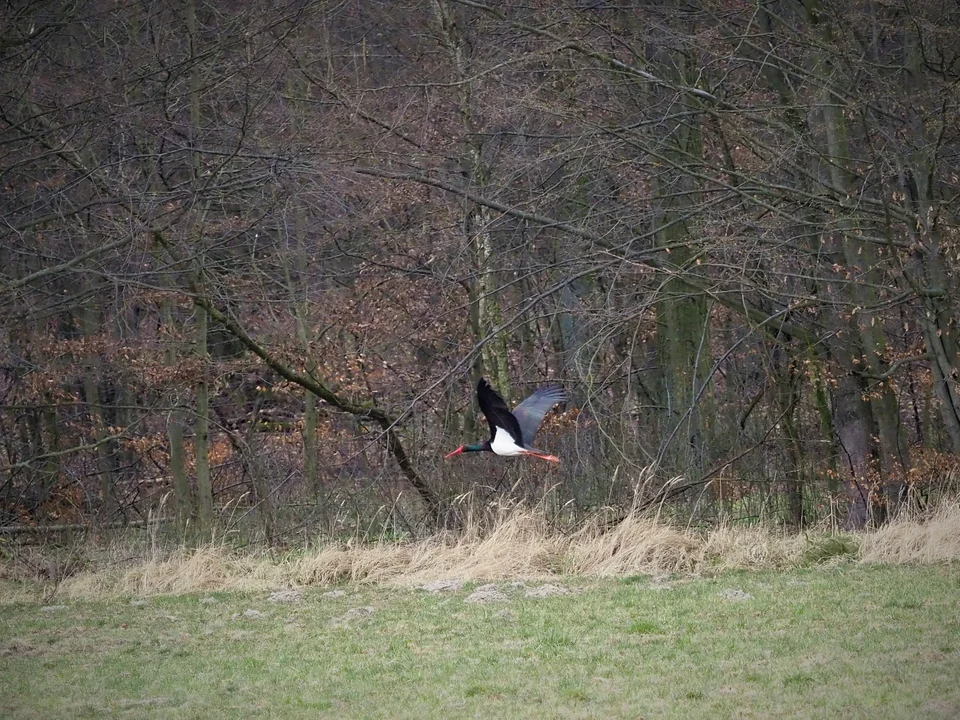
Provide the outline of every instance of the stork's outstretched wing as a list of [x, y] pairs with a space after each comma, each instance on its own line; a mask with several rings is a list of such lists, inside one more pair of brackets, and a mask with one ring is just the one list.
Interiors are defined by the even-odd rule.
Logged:
[[567, 396], [563, 388], [558, 385], [547, 385], [539, 388], [514, 409], [513, 413], [520, 427], [524, 444], [530, 446], [546, 414], [557, 404], [566, 400]]

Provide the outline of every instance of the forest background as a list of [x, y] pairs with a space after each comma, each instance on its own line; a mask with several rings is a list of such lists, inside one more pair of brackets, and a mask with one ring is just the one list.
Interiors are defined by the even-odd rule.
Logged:
[[[960, 444], [960, 364], [957, 319], [960, 9], [951, 1], [886, 2], [811, 0], [481, 3], [470, 0], [297, 2], [41, 0], [0, 9], [0, 525], [9, 531], [53, 524], [126, 524], [170, 517], [200, 531], [240, 527], [279, 542], [296, 534], [376, 528], [411, 535], [459, 525], [467, 509], [502, 501], [540, 503], [562, 523], [640, 508], [666, 508], [699, 522], [769, 519], [798, 527], [828, 521], [856, 528], [873, 524], [955, 482]], [[561, 380], [571, 399], [546, 420], [537, 444], [562, 457], [561, 465], [474, 455], [443, 462], [443, 454], [488, 432], [472, 393], [482, 375], [513, 403], [547, 380]]]

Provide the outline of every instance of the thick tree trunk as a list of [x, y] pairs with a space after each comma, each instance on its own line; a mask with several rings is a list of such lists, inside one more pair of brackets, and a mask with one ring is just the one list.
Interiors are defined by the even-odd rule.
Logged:
[[[836, 351], [849, 353], [848, 357], [838, 358], [848, 372], [860, 375], [859, 385], [868, 377], [874, 378], [874, 385], [861, 387], [861, 403], [869, 409], [872, 420], [869, 424], [875, 431], [880, 441], [873, 453], [879, 456], [880, 465], [869, 475], [882, 491], [868, 495], [872, 519], [883, 518], [890, 508], [897, 509], [905, 498], [906, 478], [911, 465], [910, 451], [900, 422], [898, 400], [887, 375], [889, 361], [882, 319], [873, 314], [880, 305], [876, 288], [883, 285], [877, 270], [877, 257], [873, 243], [864, 241], [850, 169], [852, 159], [844, 114], [845, 101], [831, 90], [837, 81], [836, 72], [829, 60], [824, 59], [813, 69], [820, 80], [822, 100], [819, 108], [824, 141], [823, 156], [829, 185], [838, 195], [843, 211], [835, 223], [836, 231], [832, 233], [834, 257], [842, 258], [846, 277], [835, 285], [841, 298], [845, 295], [853, 309], [856, 337], [844, 347], [835, 346]], [[825, 42], [832, 43], [832, 30], [829, 22], [824, 19], [818, 0], [804, 0], [810, 22]], [[859, 508], [862, 493], [852, 496], [851, 516], [859, 521], [863, 514]], [[844, 434], [853, 445], [871, 441], [873, 435], [861, 439], [862, 431], [851, 433], [845, 430]], [[863, 413], [843, 413], [850, 417]]]
[[[900, 422], [898, 402], [886, 373], [888, 367], [887, 346], [882, 320], [873, 309], [879, 306], [876, 288], [883, 282], [876, 273], [877, 259], [873, 243], [862, 241], [860, 229], [854, 224], [856, 209], [850, 206], [848, 219], [839, 220], [840, 234], [836, 241], [841, 245], [847, 273], [853, 281], [842, 286], [851, 295], [855, 306], [858, 341], [850, 344], [854, 365], [859, 360], [865, 363], [863, 370], [875, 379], [873, 386], [864, 389], [870, 396], [869, 403], [881, 441], [880, 453], [883, 476], [880, 480], [888, 503], [897, 508], [903, 500], [907, 472], [910, 466], [910, 453]], [[846, 170], [850, 157], [845, 125], [838, 98], [825, 91], [823, 114], [829, 155], [828, 160], [832, 184], [848, 197], [852, 197], [850, 177]], [[842, 198], [841, 203], [847, 205], [849, 201]]]
[[[184, 439], [186, 425], [185, 416], [181, 398], [174, 393], [170, 396], [172, 408], [167, 417], [166, 429], [169, 446], [170, 460], [169, 467], [174, 490], [175, 512], [182, 531], [189, 522], [195, 520], [196, 512], [194, 496], [186, 469], [186, 453]], [[174, 331], [173, 315], [171, 306], [172, 302], [168, 297], [161, 300], [160, 311], [162, 325], [172, 335]], [[171, 337], [167, 342], [165, 353], [165, 362], [168, 367], [174, 366], [178, 360], [178, 350]]]
[[185, 427], [184, 410], [180, 407], [175, 407], [170, 411], [167, 422], [167, 435], [169, 444], [170, 460], [170, 471], [172, 476], [176, 506], [176, 513], [182, 529], [195, 517], [195, 511], [190, 483], [186, 470], [186, 457], [184, 437]]
[[[814, 56], [805, 70], [818, 81], [822, 97], [805, 122], [796, 109], [801, 105], [787, 76], [792, 73], [781, 68], [776, 50], [769, 61], [763, 63], [765, 78], [780, 97], [803, 164], [809, 166], [812, 183], [800, 172], [796, 181], [813, 193], [831, 197], [836, 192], [844, 209], [832, 218], [809, 211], [803, 232], [811, 239], [811, 251], [824, 258], [827, 269], [818, 295], [833, 300], [823, 308], [830, 327], [844, 330], [828, 339], [829, 354], [838, 367], [832, 368], [839, 376], [832, 381], [815, 355], [811, 366], [816, 402], [824, 431], [840, 443], [827, 471], [831, 486], [839, 476], [848, 500], [848, 525], [859, 526], [882, 515], [886, 504], [899, 504], [910, 462], [909, 449], [899, 421], [897, 398], [885, 373], [889, 365], [883, 324], [875, 313], [879, 298], [875, 288], [884, 285], [876, 270], [877, 260], [874, 246], [862, 238], [849, 168], [851, 161], [843, 101], [829, 90], [839, 80], [827, 54]], [[829, 20], [816, 0], [803, 0], [811, 28], [827, 44], [831, 43]], [[758, 23], [770, 35], [769, 46], [774, 49], [773, 28], [777, 24], [766, 3], [759, 8]], [[873, 486], [885, 486], [888, 502], [883, 502], [883, 493], [870, 492]], [[802, 149], [819, 142], [819, 152]], [[875, 378], [873, 388], [864, 383], [868, 376]], [[855, 308], [854, 317], [844, 316], [848, 308]], [[831, 412], [828, 393], [832, 394], [833, 408]]]
[[814, 393], [814, 401], [825, 451], [821, 456], [825, 455], [826, 473], [826, 486], [832, 497], [838, 497], [843, 490], [841, 482], [842, 473], [839, 460], [841, 452], [835, 430], [834, 414], [831, 408], [831, 398], [830, 383], [825, 371], [823, 359], [812, 347], [808, 352], [809, 379]]
[[[209, 460], [209, 357], [208, 346], [209, 318], [205, 308], [198, 306], [194, 353], [200, 360], [201, 370], [194, 388], [196, 399], [196, 417], [194, 425], [194, 445], [196, 476], [198, 532], [205, 537], [212, 531], [214, 519], [212, 483]], [[201, 65], [197, 59], [200, 53], [200, 35], [198, 29], [197, 9], [195, 0], [186, 0], [185, 15], [191, 63], [189, 81], [190, 124], [193, 146], [198, 150], [200, 145], [201, 111], [200, 101], [201, 83]], [[193, 183], [198, 189], [202, 182], [202, 157], [196, 150], [192, 156]], [[206, 214], [204, 210], [196, 228], [198, 254], [202, 270], [203, 258], [203, 219]]]
[[[933, 377], [933, 388], [937, 397], [942, 421], [954, 453], [960, 453], [960, 365], [958, 365], [958, 349], [953, 311], [946, 302], [947, 294], [943, 299], [928, 296], [924, 300], [923, 324], [925, 344], [929, 354]], [[932, 284], [931, 276], [935, 277], [939, 272], [929, 268], [929, 257], [925, 264], [927, 287], [927, 292], [935, 292], [940, 289]]]
[[849, 373], [839, 378], [834, 394], [834, 423], [842, 452], [840, 457], [841, 477], [848, 501], [846, 525], [849, 529], [860, 529], [876, 518], [876, 498], [873, 490], [879, 473], [878, 450], [875, 441], [875, 426], [868, 402], [864, 400], [864, 389], [855, 375]]
[[[664, 384], [662, 403], [667, 410], [667, 437], [673, 443], [665, 456], [674, 458], [676, 470], [696, 481], [704, 470], [707, 460], [707, 441], [705, 420], [710, 414], [701, 404], [709, 397], [703, 390], [711, 368], [709, 334], [709, 308], [707, 296], [695, 292], [679, 277], [669, 273], [663, 279], [661, 297], [657, 305], [658, 317], [657, 345]], [[695, 272], [694, 259], [699, 251], [694, 228], [694, 210], [699, 200], [697, 183], [692, 173], [682, 170], [701, 162], [703, 154], [703, 137], [697, 114], [690, 112], [680, 123], [670, 123], [671, 133], [664, 139], [662, 152], [669, 158], [654, 179], [656, 212], [656, 241], [669, 265], [691, 273]], [[654, 51], [672, 71], [674, 81], [687, 85], [690, 58], [681, 51], [668, 48]], [[662, 100], [666, 90], [657, 87], [651, 91], [651, 96]]]
[[[921, 96], [909, 105], [909, 120], [914, 134], [907, 139], [914, 148], [911, 159], [914, 167], [900, 172], [900, 183], [904, 206], [913, 219], [907, 226], [915, 249], [904, 277], [921, 299], [922, 309], [920, 320], [933, 377], [933, 387], [939, 402], [940, 415], [953, 452], [960, 453], [960, 346], [956, 308], [957, 286], [943, 252], [940, 211], [942, 201], [937, 183], [939, 141], [936, 137], [936, 130], [930, 131], [920, 109], [924, 104]], [[907, 95], [918, 96], [929, 91], [924, 82], [924, 58], [915, 26], [905, 28], [904, 55], [904, 84]]]

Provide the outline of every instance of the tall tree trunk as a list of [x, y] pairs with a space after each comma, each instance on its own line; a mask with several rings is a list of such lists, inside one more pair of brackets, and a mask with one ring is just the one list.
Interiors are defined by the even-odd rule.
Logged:
[[198, 509], [198, 531], [205, 535], [212, 530], [214, 519], [212, 485], [209, 461], [209, 401], [207, 336], [208, 332], [208, 313], [203, 307], [197, 307], [197, 337], [195, 343], [195, 353], [200, 358], [201, 366], [200, 376], [195, 386], [196, 400], [196, 412], [194, 445], [197, 485]]
[[184, 434], [185, 430], [184, 408], [177, 406], [172, 409], [169, 415], [167, 425], [167, 435], [170, 448], [170, 470], [173, 480], [177, 519], [183, 530], [195, 516], [195, 509], [193, 501], [193, 495], [186, 469], [186, 458]]
[[[705, 420], [708, 415], [700, 405], [708, 395], [702, 391], [710, 376], [709, 309], [706, 295], [690, 291], [691, 287], [676, 275], [667, 275], [663, 280], [660, 300], [657, 305], [658, 323], [657, 340], [659, 363], [663, 373], [663, 402], [667, 415], [668, 438], [672, 439], [673, 447], [666, 450], [676, 463], [676, 471], [697, 480], [705, 467], [707, 442]], [[668, 159], [654, 179], [656, 241], [670, 265], [691, 273], [695, 272], [694, 261], [699, 249], [695, 239], [697, 234], [692, 225], [698, 197], [695, 173], [683, 170], [702, 163], [703, 141], [698, 113], [690, 112], [678, 123], [669, 123], [670, 134], [664, 138], [662, 152]], [[659, 56], [677, 84], [690, 84], [690, 75], [697, 70], [691, 66], [691, 59], [683, 50], [667, 48], [652, 51]], [[669, 91], [653, 87], [651, 96], [664, 102]], [[694, 99], [686, 98], [685, 103], [695, 103]]]
[[[879, 438], [863, 372], [861, 338], [856, 317], [844, 313], [845, 298], [850, 284], [841, 273], [834, 272], [832, 276], [825, 278], [826, 296], [835, 299], [825, 310], [828, 326], [838, 330], [828, 341], [829, 356], [833, 363], [833, 377], [823, 384], [829, 387], [833, 408], [828, 412], [821, 411], [821, 417], [830, 419], [832, 423], [831, 434], [837, 442], [836, 462], [834, 467], [846, 497], [847, 505], [846, 527], [853, 529], [863, 528], [873, 519], [879, 519], [882, 511], [876, 490], [881, 484], [881, 472]], [[810, 232], [824, 248], [820, 250], [824, 256], [833, 260], [832, 267], [841, 267], [844, 258], [842, 243], [835, 238], [833, 243], [823, 242], [820, 234]]]
[[[490, 228], [492, 227], [492, 212], [485, 206], [464, 201], [464, 232], [471, 245], [477, 277], [475, 283], [476, 320], [478, 341], [492, 335], [482, 348], [483, 364], [501, 395], [508, 400], [513, 395], [510, 380], [506, 330], [495, 332], [503, 323], [495, 261], [497, 254]], [[442, 41], [451, 59], [456, 76], [459, 109], [464, 139], [464, 154], [463, 163], [467, 171], [469, 184], [482, 192], [488, 186], [490, 170], [483, 156], [483, 141], [474, 120], [472, 83], [469, 64], [469, 48], [460, 32], [447, 0], [433, 0], [433, 9], [440, 28]]]
[[[214, 518], [212, 484], [209, 462], [209, 440], [208, 329], [209, 321], [206, 309], [198, 305], [194, 352], [200, 360], [201, 370], [195, 387], [196, 411], [194, 444], [197, 490], [198, 532], [205, 536], [212, 531]], [[191, 138], [193, 146], [193, 182], [195, 188], [200, 188], [202, 159], [199, 151], [201, 120], [200, 94], [201, 86], [201, 74], [197, 9], [195, 0], [187, 0], [185, 9], [190, 59], [189, 91]], [[203, 259], [203, 225], [206, 214], [203, 210], [197, 224], [197, 247], [202, 271]]]
[[47, 438], [46, 444], [47, 452], [51, 454], [44, 462], [43, 466], [42, 489], [43, 499], [48, 498], [52, 490], [56, 487], [60, 480], [61, 468], [60, 458], [55, 453], [60, 450], [60, 434], [57, 409], [51, 392], [45, 392], [43, 396], [45, 405], [42, 410], [43, 427]]
[[[104, 410], [101, 401], [99, 384], [100, 378], [100, 361], [96, 350], [89, 350], [85, 356], [83, 371], [83, 386], [96, 444], [102, 519], [106, 522], [117, 509], [117, 501], [111, 444], [107, 439], [109, 435], [106, 424]], [[87, 288], [87, 295], [81, 310], [83, 335], [93, 341], [100, 332], [100, 315], [96, 306], [97, 300], [97, 285], [90, 283]]]
[[[843, 310], [848, 303], [849, 282], [840, 272], [834, 272], [832, 276], [826, 279], [827, 295], [836, 301], [825, 308], [829, 326], [838, 329], [837, 333], [830, 337], [827, 346], [834, 365], [834, 376], [829, 384], [833, 406], [830, 415], [838, 447], [837, 470], [847, 499], [847, 514], [845, 525], [851, 529], [863, 528], [872, 520], [882, 519], [883, 513], [881, 499], [876, 491], [882, 486], [881, 450], [877, 425], [864, 375], [863, 353], [858, 319]], [[844, 252], [842, 239], [834, 237], [832, 242], [821, 242], [827, 248], [821, 252], [833, 260], [832, 266], [839, 268], [843, 266]]]
[[871, 485], [878, 472], [878, 452], [872, 415], [858, 375], [848, 372], [838, 378], [834, 394], [834, 424], [842, 451], [840, 457], [841, 475], [848, 501], [846, 526], [850, 529], [859, 529], [865, 527], [874, 515], [874, 499]]
[[[296, 259], [297, 279], [293, 279], [289, 266], [285, 266], [287, 283], [291, 297], [291, 303], [296, 315], [297, 333], [305, 358], [304, 366], [308, 375], [313, 375], [317, 367], [311, 346], [312, 337], [308, 322], [310, 302], [309, 287], [309, 251], [305, 215], [306, 211], [299, 198], [292, 199], [293, 228], [292, 242]], [[324, 489], [320, 475], [318, 442], [319, 410], [316, 396], [310, 390], [304, 390], [303, 447], [303, 471], [304, 481], [324, 517], [326, 513], [326, 502]], [[309, 98], [310, 83], [299, 74], [289, 79], [288, 86], [292, 98]], [[304, 128], [303, 118], [304, 112], [299, 102], [291, 102], [290, 122], [296, 132], [302, 132]]]
[[[864, 242], [857, 218], [856, 198], [849, 169], [851, 155], [843, 111], [845, 102], [830, 90], [838, 80], [829, 62], [825, 60], [820, 68], [823, 98], [821, 112], [826, 143], [825, 152], [831, 186], [839, 193], [843, 214], [837, 222], [837, 233], [832, 235], [841, 247], [849, 282], [840, 287], [851, 292], [859, 341], [850, 344], [853, 364], [864, 362], [867, 373], [877, 380], [873, 387], [865, 388], [869, 393], [869, 404], [881, 441], [879, 448], [882, 474], [880, 482], [888, 504], [898, 508], [904, 497], [906, 474], [910, 467], [910, 453], [900, 422], [898, 401], [886, 373], [889, 363], [886, 340], [882, 319], [877, 317], [874, 310], [879, 306], [876, 288], [883, 285], [877, 271], [876, 251], [872, 242]], [[832, 41], [829, 23], [820, 22], [821, 35], [825, 41]], [[818, 13], [813, 0], [806, 0]]]
[[[170, 471], [172, 478], [178, 523], [183, 531], [189, 522], [195, 519], [196, 513], [194, 495], [186, 469], [186, 453], [184, 440], [186, 423], [182, 399], [174, 394], [171, 399], [172, 408], [167, 418], [167, 433], [170, 456]], [[173, 317], [170, 297], [164, 297], [161, 302], [160, 311], [162, 323], [172, 337], [174, 332]], [[165, 363], [169, 368], [177, 363], [178, 351], [171, 337], [165, 350]]]
[[956, 282], [943, 255], [941, 225], [941, 195], [938, 185], [938, 156], [942, 143], [936, 128], [928, 129], [926, 120], [920, 111], [930, 91], [925, 82], [924, 61], [916, 28], [911, 25], [904, 29], [904, 83], [906, 93], [915, 99], [908, 106], [908, 120], [912, 134], [908, 135], [908, 143], [913, 149], [911, 160], [913, 167], [901, 171], [899, 181], [905, 210], [913, 219], [907, 226], [914, 250], [904, 277], [921, 299], [922, 311], [920, 317], [942, 421], [954, 453], [960, 453], [960, 342], [956, 310]]
[[831, 398], [830, 383], [825, 371], [824, 360], [814, 348], [809, 348], [807, 357], [809, 376], [814, 395], [814, 402], [819, 422], [820, 430], [826, 450], [826, 486], [832, 497], [839, 496], [843, 489], [841, 482], [842, 473], [839, 462], [841, 451], [838, 444], [835, 429], [834, 413], [831, 408]]
[[[132, 423], [135, 398], [134, 393], [127, 381], [128, 376], [124, 370], [120, 369], [114, 376], [115, 395], [113, 411], [114, 415], [114, 424], [124, 432]], [[118, 467], [118, 475], [128, 474], [133, 478], [137, 472], [136, 464], [138, 456], [127, 443], [120, 443], [117, 449]], [[135, 316], [135, 311], [118, 309], [115, 328], [117, 335], [117, 341], [121, 347], [126, 347], [136, 339], [131, 336], [129, 323]]]
[[[295, 218], [294, 223], [298, 257], [298, 272], [302, 288], [297, 287], [288, 273], [287, 277], [288, 285], [292, 292], [296, 293], [293, 304], [295, 310], [298, 336], [304, 354], [306, 374], [313, 376], [317, 368], [317, 362], [313, 355], [310, 332], [307, 321], [308, 313], [307, 288], [308, 262], [308, 254], [302, 209], [298, 206], [295, 210]], [[316, 396], [311, 390], [304, 390], [303, 450], [304, 454], [304, 480], [312, 493], [315, 503], [319, 506], [322, 520], [327, 521], [326, 493], [320, 473], [319, 462], [318, 432], [319, 426], [319, 404]]]
[[801, 380], [795, 363], [782, 357], [784, 353], [783, 348], [775, 347], [774, 352], [772, 373], [776, 386], [779, 423], [786, 440], [785, 447], [789, 465], [786, 471], [786, 491], [790, 524], [799, 529], [804, 525], [804, 499], [805, 461], [802, 442], [795, 418], [795, 411], [800, 401], [800, 388]]
[[[832, 379], [820, 360], [821, 349], [810, 346], [810, 366], [816, 404], [824, 432], [828, 433], [833, 450], [828, 459], [828, 485], [833, 493], [843, 487], [847, 502], [847, 525], [860, 528], [881, 510], [871, 486], [881, 482], [881, 467], [893, 479], [894, 495], [899, 497], [909, 456], [898, 420], [895, 396], [888, 382], [878, 388], [878, 402], [871, 404], [864, 374], [881, 376], [887, 364], [884, 330], [872, 314], [844, 315], [846, 306], [872, 310], [878, 298], [869, 283], [875, 282], [873, 248], [861, 240], [855, 207], [851, 207], [850, 156], [842, 107], [830, 89], [837, 80], [836, 73], [826, 56], [817, 55], [804, 70], [819, 81], [822, 97], [805, 122], [796, 109], [805, 103], [794, 95], [793, 85], [788, 78], [794, 71], [782, 68], [773, 31], [775, 21], [767, 3], [760, 6], [758, 17], [760, 27], [769, 35], [767, 42], [772, 52], [763, 65], [765, 78], [779, 96], [794, 136], [790, 140], [798, 149], [798, 167], [807, 167], [810, 173], [795, 172], [795, 181], [805, 193], [824, 194], [827, 205], [836, 202], [830, 193], [839, 193], [843, 207], [838, 221], [807, 209], [801, 233], [809, 239], [811, 256], [823, 258], [828, 268], [815, 294], [830, 301], [823, 310], [828, 326], [841, 331], [828, 337], [825, 355], [835, 362]], [[830, 30], [817, 0], [803, 0], [810, 27], [829, 45]], [[890, 451], [879, 463], [878, 422]], [[810, 147], [818, 140], [821, 147], [818, 153]]]

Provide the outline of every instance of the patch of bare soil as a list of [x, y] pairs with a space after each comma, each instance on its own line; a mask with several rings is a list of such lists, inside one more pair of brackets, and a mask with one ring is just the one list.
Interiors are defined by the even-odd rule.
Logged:
[[14, 638], [0, 647], [0, 657], [18, 658], [33, 657], [39, 656], [42, 652], [40, 649], [26, 641], [19, 638]]
[[922, 708], [925, 713], [930, 713], [925, 717], [935, 718], [954, 719], [960, 716], [960, 708], [945, 700], [939, 699], [933, 699], [923, 703]]
[[280, 590], [272, 592], [268, 597], [268, 601], [278, 603], [297, 603], [301, 601], [303, 597], [303, 591], [298, 589], [289, 589], [287, 590]]

